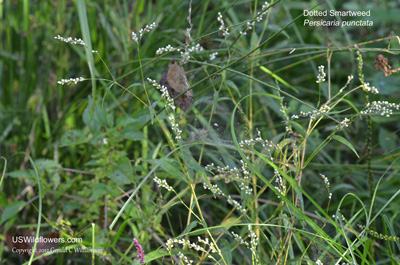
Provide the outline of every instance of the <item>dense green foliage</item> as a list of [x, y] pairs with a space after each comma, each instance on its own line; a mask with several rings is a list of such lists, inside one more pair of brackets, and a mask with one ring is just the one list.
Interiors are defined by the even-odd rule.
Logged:
[[[217, 0], [139, 1], [23, 1], [0, 1], [0, 149], [2, 177], [0, 184], [0, 264], [7, 264], [120, 264], [140, 264], [140, 255], [133, 238], [144, 248], [146, 264], [188, 264], [186, 259], [193, 260], [193, 264], [400, 264], [399, 219], [400, 208], [399, 141], [399, 51], [400, 9], [395, 1], [310, 1], [283, 0], [270, 2]], [[193, 101], [186, 111], [167, 107], [158, 83], [172, 58], [181, 64], [193, 92]], [[15, 235], [48, 236], [53, 232], [57, 238], [83, 238], [82, 242], [57, 244], [55, 248], [65, 252], [46, 257], [14, 254], [12, 248], [51, 248], [42, 244], [19, 245], [11, 240]], [[303, 9], [318, 10], [372, 10], [369, 17], [303, 17]], [[304, 25], [305, 18], [315, 20], [374, 21], [372, 26], [321, 27]], [[55, 36], [81, 38], [85, 45], [65, 43]], [[60, 79], [80, 78], [75, 84], [59, 84]], [[171, 51], [159, 52], [168, 45]]]

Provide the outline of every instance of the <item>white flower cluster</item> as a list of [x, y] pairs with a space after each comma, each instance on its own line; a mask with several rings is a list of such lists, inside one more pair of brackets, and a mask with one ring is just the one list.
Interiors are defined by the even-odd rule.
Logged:
[[174, 100], [171, 98], [167, 90], [167, 87], [163, 86], [162, 86], [156, 82], [156, 81], [149, 78], [146, 79], [155, 87], [161, 91], [162, 95], [161, 95], [165, 100], [165, 106], [166, 108], [169, 107], [173, 110], [175, 110]]
[[336, 215], [332, 215], [333, 220], [334, 219], [338, 219], [336, 220], [341, 219], [343, 222], [345, 219], [344, 215], [340, 214]]
[[211, 163], [205, 167], [206, 169], [211, 171], [212, 170], [216, 170], [219, 174], [224, 175], [233, 175], [235, 177], [239, 178], [239, 171], [235, 166], [232, 170], [229, 166], [222, 167], [218, 166], [215, 167], [214, 163]]
[[325, 113], [329, 111], [329, 110], [332, 108], [328, 106], [330, 105], [324, 104], [324, 106], [323, 104], [319, 110], [321, 113]]
[[182, 49], [180, 48], [175, 48], [173, 47], [169, 44], [165, 47], [157, 49], [156, 54], [156, 55], [160, 55], [166, 52], [179, 51]]
[[209, 190], [213, 192], [214, 195], [219, 195], [224, 197], [227, 198], [227, 202], [235, 207], [243, 214], [245, 214], [246, 210], [240, 205], [240, 203], [235, 200], [230, 197], [232, 196], [226, 196], [216, 184], [212, 185], [211, 184], [203, 183], [203, 187], [205, 190]]
[[[225, 181], [226, 181], [232, 178], [239, 182], [240, 182], [239, 186], [241, 190], [245, 192], [245, 194], [246, 194], [250, 195], [253, 190], [249, 187], [248, 183], [250, 172], [246, 163], [242, 160], [240, 160], [240, 161], [242, 165], [241, 167], [243, 178], [240, 177], [240, 171], [239, 169], [235, 167], [231, 169], [229, 166], [222, 167], [218, 166], [216, 168], [212, 162], [211, 164], [204, 167], [208, 170], [215, 170], [217, 171], [219, 175], [224, 176]], [[209, 188], [212, 192], [213, 191], [211, 187]]]
[[256, 22], [261, 22], [264, 16], [268, 13], [269, 9], [267, 8], [271, 5], [267, 2], [265, 2], [262, 7], [262, 10], [258, 12], [256, 20], [258, 21]]
[[150, 30], [151, 30], [156, 27], [156, 23], [154, 21], [152, 24], [144, 26], [146, 27], [140, 29], [138, 34], [137, 34], [134, 32], [131, 33], [131, 38], [138, 43], [140, 39], [141, 39], [144, 34], [150, 32]]
[[247, 31], [252, 30], [255, 25], [256, 22], [260, 22], [262, 21], [264, 16], [268, 13], [269, 9], [267, 8], [271, 5], [267, 2], [265, 2], [262, 7], [261, 11], [258, 12], [256, 18], [256, 20], [251, 22], [249, 20], [246, 24], [246, 26], [244, 30], [242, 31], [240, 31], [240, 35], [244, 36], [247, 35]]
[[[243, 174], [243, 180], [240, 176], [239, 169], [235, 167], [232, 170], [229, 166], [223, 167], [223, 168], [219, 166], [215, 167], [213, 163], [210, 164], [205, 167], [208, 170], [215, 170], [220, 174], [218, 175], [233, 177], [239, 182], [239, 188], [247, 194], [250, 195], [253, 190], [247, 184], [246, 180], [248, 180], [250, 174], [245, 164], [241, 159]], [[202, 187], [206, 190], [210, 190], [214, 195], [219, 195], [227, 198], [227, 202], [237, 208], [243, 214], [247, 211], [240, 204], [240, 203], [232, 199], [230, 195], [228, 196], [223, 193], [219, 187], [215, 184], [208, 183], [204, 182]], [[224, 177], [225, 181], [227, 181], [227, 177]]]
[[184, 264], [193, 264], [194, 261], [193, 260], [189, 260], [183, 253], [179, 252], [178, 251], [178, 256], [181, 260], [182, 262], [183, 260]]
[[249, 234], [250, 238], [250, 244], [243, 239], [242, 237], [235, 233], [236, 232], [231, 231], [231, 233], [236, 241], [240, 244], [244, 245], [249, 249], [251, 250], [252, 254], [255, 258], [257, 260], [256, 264], [258, 264], [257, 252], [257, 248], [259, 240], [255, 232], [251, 230], [251, 225], [248, 225]]
[[325, 175], [321, 174], [320, 175], [324, 181], [326, 188], [329, 189], [330, 187], [330, 183], [328, 179]]
[[347, 82], [346, 83], [339, 91], [339, 93], [342, 93], [344, 90], [354, 78], [354, 76], [353, 75], [349, 75], [348, 78]]
[[391, 117], [389, 116], [393, 114], [393, 109], [399, 110], [400, 106], [400, 104], [390, 103], [387, 101], [374, 101], [370, 104], [369, 102], [367, 105], [365, 109], [366, 110], [361, 111], [361, 114], [365, 114], [364, 115], [377, 113], [381, 115], [382, 116]]
[[246, 27], [244, 30], [245, 31], [240, 31], [240, 35], [244, 36], [247, 35], [247, 31], [251, 30], [254, 26], [255, 25], [255, 21], [251, 22], [247, 22]]
[[214, 60], [218, 54], [218, 52], [213, 52], [215, 53], [210, 54], [210, 61]]
[[244, 194], [251, 195], [251, 193], [253, 190], [249, 185], [243, 182], [242, 181], [239, 185], [240, 190], [244, 191], [246, 193]]
[[61, 79], [62, 80], [56, 82], [61, 85], [68, 84], [66, 85], [74, 84], [78, 84], [76, 83], [81, 82], [85, 80], [83, 77], [79, 77], [79, 78]]
[[54, 38], [67, 43], [75, 44], [79, 45], [86, 46], [86, 45], [82, 39], [78, 38], [74, 38], [74, 39], [71, 37], [66, 38], [62, 37], [59, 35], [55, 36]]
[[247, 213], [246, 212], [246, 209], [243, 208], [240, 204], [240, 203], [233, 199], [232, 198], [230, 195], [228, 195], [227, 200], [227, 202], [235, 207], [243, 214]]
[[341, 123], [337, 125], [337, 130], [339, 130], [346, 127], [346, 128], [348, 127], [350, 123], [350, 119], [346, 118], [344, 120], [340, 122]]
[[325, 81], [326, 72], [325, 74], [324, 70], [324, 66], [322, 65], [321, 64], [318, 68], [319, 74], [317, 77], [318, 80], [315, 82], [319, 84]]
[[153, 181], [157, 183], [159, 188], [160, 187], [167, 189], [169, 191], [174, 191], [174, 189], [167, 183], [165, 179], [162, 180], [156, 176], [153, 179]]
[[221, 254], [221, 252], [219, 249], [218, 251], [216, 247], [215, 247], [213, 242], [210, 242], [208, 238], [207, 237], [204, 241], [201, 237], [198, 237], [198, 242], [203, 243], [205, 245], [209, 246], [209, 251], [207, 252], [217, 253]]
[[179, 125], [178, 124], [175, 120], [175, 118], [173, 114], [172, 113], [169, 117], [169, 119], [171, 123], [172, 129], [175, 133], [175, 138], [176, 140], [180, 140], [181, 139], [181, 135], [182, 131], [183, 130], [179, 129]]
[[207, 250], [203, 247], [198, 244], [194, 243], [192, 243], [188, 240], [182, 239], [168, 239], [166, 243], [167, 250], [170, 252], [174, 246], [174, 244], [183, 245], [181, 246], [185, 248], [185, 247], [196, 250], [196, 251], [200, 251], [208, 255], [210, 254], [208, 253], [217, 253], [221, 254], [221, 251], [215, 247], [214, 243], [209, 241], [208, 237], [204, 240], [200, 237], [197, 238], [197, 239], [199, 243], [202, 243], [210, 248]]
[[146, 27], [139, 30], [139, 36], [140, 38], [146, 33], [150, 32], [151, 29], [155, 28], [156, 24], [154, 21], [152, 24], [144, 26]]
[[354, 78], [354, 76], [353, 75], [349, 75], [348, 78], [348, 82], [352, 81]]
[[311, 119], [315, 119], [316, 117], [328, 112], [328, 111], [332, 108], [325, 104], [324, 105], [323, 104], [319, 110], [315, 110], [307, 112], [300, 111], [300, 114], [298, 115], [292, 115], [292, 119], [297, 119], [300, 117], [298, 116], [305, 117], [310, 117]]
[[267, 149], [268, 152], [271, 152], [271, 149], [278, 149], [279, 147], [279, 146], [270, 141], [262, 139], [261, 134], [261, 133], [257, 128], [257, 138], [248, 140], [241, 141], [238, 145], [242, 148], [246, 148], [247, 149], [254, 146], [257, 143], [261, 143], [264, 148]]
[[190, 53], [187, 51], [183, 51], [185, 52], [181, 52], [182, 61], [182, 65], [183, 64], [187, 63], [190, 58]]
[[243, 178], [246, 180], [248, 180], [250, 175], [250, 171], [249, 171], [247, 163], [246, 163], [242, 160], [240, 160], [240, 161], [242, 165], [241, 169], [243, 170]]
[[374, 94], [379, 94], [379, 93], [378, 89], [373, 86], [371, 87], [369, 83], [367, 82], [365, 82], [363, 86], [363, 90], [367, 92], [370, 92]]
[[[242, 160], [240, 160], [240, 161], [242, 165], [241, 170], [242, 168], [243, 174], [243, 179], [247, 181], [249, 180], [250, 172], [248, 168], [248, 165]], [[249, 186], [247, 183], [243, 182], [241, 182], [239, 186], [241, 190], [242, 190], [246, 193], [244, 194], [250, 195], [253, 190]]]
[[134, 32], [132, 32], [131, 35], [132, 40], [136, 41], [137, 43], [139, 41], [138, 38], [137, 34]]
[[316, 265], [323, 265], [322, 261], [319, 260], [319, 258], [316, 262]]
[[254, 257], [257, 259], [257, 248], [259, 240], [259, 239], [254, 231], [251, 230], [251, 225], [249, 225], [248, 228], [250, 232], [250, 239], [251, 237], [250, 245], [250, 249]]
[[219, 21], [221, 25], [220, 24], [219, 30], [222, 30], [222, 35], [226, 37], [229, 36], [230, 32], [229, 34], [229, 29], [227, 28], [225, 28], [225, 26], [222, 15], [219, 11], [218, 13], [218, 17], [217, 20]]
[[231, 233], [236, 241], [240, 244], [245, 245], [247, 247], [249, 247], [249, 243], [244, 240], [243, 239], [243, 238], [234, 232], [232, 231]]
[[204, 50], [204, 49], [198, 42], [197, 44], [192, 46], [188, 48], [188, 52], [191, 53], [196, 52], [200, 52]]
[[213, 184], [208, 184], [205, 182], [203, 183], [203, 187], [206, 191], [207, 189], [209, 190], [215, 195], [220, 195], [224, 196], [224, 195], [221, 189], [219, 188], [217, 184], [211, 185]]
[[[276, 181], [278, 184], [278, 186], [275, 186], [275, 190], [276, 189], [283, 195], [287, 194], [286, 193], [286, 186], [283, 181], [283, 179], [280, 174], [278, 170], [274, 169], [274, 172], [276, 176]], [[280, 196], [277, 197], [280, 198]]]
[[171, 52], [176, 51], [180, 52], [182, 59], [183, 63], [187, 62], [188, 61], [190, 57], [190, 53], [197, 53], [203, 51], [204, 49], [198, 42], [197, 44], [187, 48], [185, 51], [181, 51], [184, 49], [180, 48], [175, 48], [169, 44], [165, 47], [164, 47], [157, 49], [156, 54], [156, 55], [160, 55], [167, 52]]
[[190, 56], [190, 53], [196, 52], [195, 53], [203, 51], [204, 49], [198, 42], [197, 44], [188, 48], [184, 51], [181, 52], [182, 62], [185, 63], [189, 60]]

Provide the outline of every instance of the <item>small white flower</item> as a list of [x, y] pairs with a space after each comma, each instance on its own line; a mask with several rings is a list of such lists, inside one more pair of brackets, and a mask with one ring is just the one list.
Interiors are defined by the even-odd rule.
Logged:
[[346, 127], [346, 128], [348, 127], [350, 123], [350, 119], [346, 118], [344, 120], [340, 122], [340, 123], [337, 127], [338, 131], [339, 130]]
[[390, 103], [387, 101], [374, 101], [370, 104], [368, 103], [366, 107], [362, 112], [361, 110], [361, 114], [367, 115], [376, 113], [381, 115], [382, 116], [390, 117], [393, 113], [393, 109], [399, 110], [400, 108], [400, 104]]
[[318, 81], [317, 79], [316, 83], [321, 84], [319, 83], [325, 82], [325, 78], [326, 74], [324, 71], [324, 66], [322, 65], [321, 64], [318, 68], [319, 72], [319, 75], [317, 77]]
[[379, 94], [379, 93], [378, 89], [373, 86], [371, 87], [369, 83], [367, 82], [365, 82], [363, 86], [364, 91], [373, 93], [374, 94]]
[[68, 85], [73, 84], [78, 84], [76, 83], [81, 82], [85, 80], [83, 77], [79, 77], [79, 78], [62, 79], [60, 81], [56, 82], [61, 85], [68, 84]]
[[136, 33], [134, 32], [132, 32], [131, 35], [132, 40], [133, 40], [137, 42], [138, 42], [138, 37]]
[[210, 59], [211, 61], [215, 59], [218, 54], [218, 52], [213, 52], [215, 53], [210, 54]]
[[178, 51], [182, 50], [180, 48], [176, 48], [172, 47], [169, 43], [166, 47], [160, 48], [156, 51], [156, 55], [160, 55], [166, 52]]
[[149, 78], [146, 79], [151, 83], [151, 84], [162, 92], [162, 95], [161, 95], [165, 100], [165, 106], [166, 108], [169, 107], [173, 110], [175, 110], [174, 100], [171, 98], [168, 92], [167, 87], [163, 86], [162, 86], [156, 82], [156, 81]]
[[82, 39], [78, 38], [67, 37], [67, 38], [62, 37], [59, 35], [55, 36], [54, 38], [67, 43], [75, 44], [79, 45], [86, 46], [86, 45]]
[[144, 26], [146, 27], [140, 29], [138, 34], [134, 32], [131, 33], [131, 37], [134, 41], [138, 43], [141, 38], [142, 38], [145, 33], [150, 32], [150, 30], [156, 27], [156, 23], [154, 21], [152, 24]]
[[229, 29], [227, 28], [225, 28], [225, 26], [221, 12], [218, 12], [218, 16], [217, 20], [219, 21], [221, 25], [220, 24], [219, 30], [222, 31], [222, 35], [226, 37], [229, 36]]
[[168, 184], [164, 178], [163, 180], [159, 179], [156, 175], [153, 179], [153, 181], [157, 183], [159, 187], [161, 187], [167, 189], [169, 191], [174, 191], [174, 189], [169, 185]]
[[271, 5], [267, 2], [265, 2], [262, 7], [262, 10], [258, 12], [256, 20], [258, 21], [256, 22], [261, 22], [263, 18], [263, 16], [264, 16], [268, 13], [269, 9], [267, 8]]

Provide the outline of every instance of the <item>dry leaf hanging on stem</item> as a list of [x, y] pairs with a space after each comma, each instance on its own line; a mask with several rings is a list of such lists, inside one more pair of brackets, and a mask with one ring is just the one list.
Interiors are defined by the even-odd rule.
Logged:
[[169, 64], [167, 70], [163, 74], [160, 83], [162, 86], [166, 86], [169, 94], [174, 100], [177, 105], [184, 111], [188, 109], [193, 100], [193, 92], [191, 89], [189, 90], [178, 98], [175, 98], [190, 87], [188, 81], [186, 77], [183, 69], [176, 60], [173, 59]]

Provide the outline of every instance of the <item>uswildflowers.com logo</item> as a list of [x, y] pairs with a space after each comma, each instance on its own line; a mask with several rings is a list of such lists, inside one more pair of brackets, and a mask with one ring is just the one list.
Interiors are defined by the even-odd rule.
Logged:
[[12, 241], [14, 244], [17, 243], [38, 243], [47, 244], [51, 243], [55, 244], [62, 243], [60, 244], [67, 243], [81, 243], [83, 242], [82, 238], [63, 238], [45, 237], [41, 236], [37, 238], [33, 236], [12, 236]]

